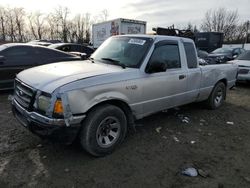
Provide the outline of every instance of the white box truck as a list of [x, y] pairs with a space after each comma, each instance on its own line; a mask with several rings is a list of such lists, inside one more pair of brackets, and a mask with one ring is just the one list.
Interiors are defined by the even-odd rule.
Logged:
[[95, 24], [93, 24], [92, 29], [92, 40], [93, 46], [94, 48], [98, 48], [105, 40], [111, 36], [115, 35], [134, 34], [145, 34], [146, 32], [146, 22], [144, 21], [135, 20], [119, 18], [117, 19]]

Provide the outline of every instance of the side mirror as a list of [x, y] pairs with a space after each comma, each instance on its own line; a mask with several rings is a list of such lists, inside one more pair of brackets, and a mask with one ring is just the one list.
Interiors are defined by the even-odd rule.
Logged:
[[152, 74], [150, 73], [165, 72], [167, 69], [167, 65], [164, 63], [157, 62], [154, 62], [150, 63], [146, 69], [146, 73]]

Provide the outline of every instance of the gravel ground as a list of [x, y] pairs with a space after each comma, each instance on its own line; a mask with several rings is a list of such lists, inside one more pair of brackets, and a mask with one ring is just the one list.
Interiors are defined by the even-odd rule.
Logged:
[[[24, 128], [13, 118], [8, 98], [8, 93], [0, 93], [0, 187], [110, 187], [154, 187], [207, 188], [250, 187], [250, 95], [250, 85], [241, 84], [235, 89], [228, 92], [227, 100], [219, 110], [207, 110], [200, 104], [193, 104], [165, 112], [158, 113], [137, 122], [136, 132], [130, 132], [125, 141], [113, 154], [102, 158], [95, 158], [84, 152], [78, 144], [66, 146], [43, 140], [33, 135]], [[193, 177], [184, 176], [179, 172], [187, 167], [193, 167], [200, 170], [200, 175]]]

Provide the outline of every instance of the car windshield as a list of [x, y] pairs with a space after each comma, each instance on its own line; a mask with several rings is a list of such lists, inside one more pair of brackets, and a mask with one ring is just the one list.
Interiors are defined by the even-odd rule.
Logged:
[[213, 53], [217, 54], [222, 53], [231, 53], [232, 51], [232, 49], [228, 48], [219, 48], [215, 50], [211, 53]]
[[241, 60], [249, 60], [250, 62], [250, 51], [246, 51], [246, 52], [239, 55], [236, 59]]
[[118, 36], [120, 37], [112, 37], [106, 40], [95, 52], [91, 57], [91, 59], [100, 61], [104, 63], [117, 65], [121, 65], [125, 67], [138, 68], [139, 68], [142, 62], [145, 55], [152, 43], [153, 39], [150, 38], [140, 37]]
[[5, 45], [0, 45], [0, 51], [2, 51], [8, 47]]
[[58, 44], [52, 44], [47, 47], [51, 48], [55, 48], [54, 49], [62, 45], [61, 43], [56, 43]]

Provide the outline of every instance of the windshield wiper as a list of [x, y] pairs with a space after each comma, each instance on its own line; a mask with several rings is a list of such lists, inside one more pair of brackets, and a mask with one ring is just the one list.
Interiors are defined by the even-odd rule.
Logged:
[[121, 63], [120, 62], [120, 61], [110, 58], [100, 58], [103, 60], [109, 61], [110, 62], [114, 65], [118, 65], [122, 67], [124, 70], [126, 67], [126, 65]]

